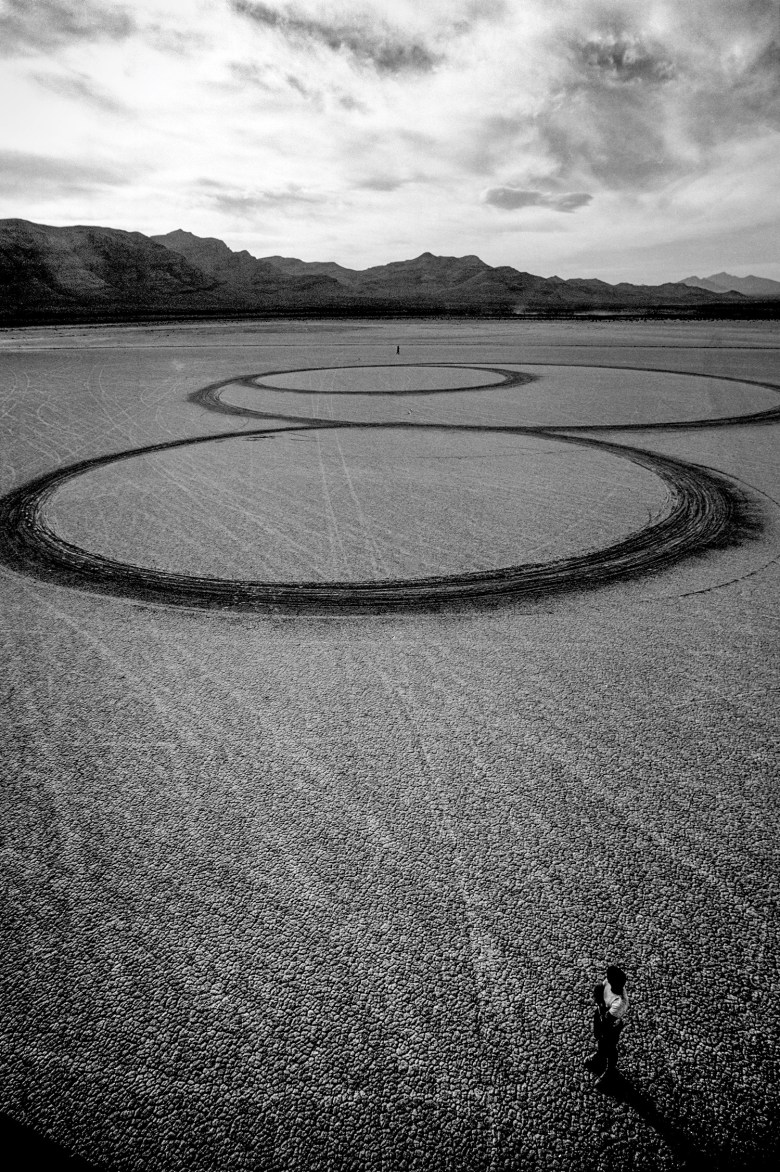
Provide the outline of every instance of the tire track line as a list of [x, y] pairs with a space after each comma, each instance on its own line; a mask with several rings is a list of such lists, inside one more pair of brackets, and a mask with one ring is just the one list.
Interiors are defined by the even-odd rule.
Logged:
[[[38, 477], [0, 499], [0, 560], [12, 569], [69, 586], [152, 602], [211, 609], [281, 609], [295, 613], [306, 610], [400, 610], [492, 602], [530, 596], [541, 597], [563, 590], [580, 589], [661, 569], [697, 550], [732, 540], [746, 530], [744, 500], [725, 479], [682, 461], [622, 445], [580, 437], [556, 436], [558, 442], [597, 448], [651, 469], [670, 489], [670, 508], [666, 515], [606, 548], [551, 561], [513, 565], [490, 571], [412, 579], [346, 582], [267, 582], [198, 577], [137, 567], [82, 549], [60, 538], [45, 522], [45, 504], [62, 484], [92, 469], [149, 453], [213, 442], [214, 436], [168, 442], [79, 462]], [[496, 432], [495, 428], [463, 428], [457, 425], [442, 430]], [[526, 429], [500, 429], [502, 434], [526, 434]], [[221, 438], [268, 433], [222, 433]]]

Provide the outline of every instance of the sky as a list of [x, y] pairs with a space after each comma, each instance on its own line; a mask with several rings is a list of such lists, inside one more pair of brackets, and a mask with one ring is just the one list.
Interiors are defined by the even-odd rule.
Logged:
[[724, 270], [780, 279], [780, 0], [208, 0], [0, 0], [0, 215], [54, 225], [96, 224], [153, 234], [181, 228], [260, 256], [280, 254], [362, 268], [429, 252], [451, 256], [471, 255], [540, 275], [654, 283]]

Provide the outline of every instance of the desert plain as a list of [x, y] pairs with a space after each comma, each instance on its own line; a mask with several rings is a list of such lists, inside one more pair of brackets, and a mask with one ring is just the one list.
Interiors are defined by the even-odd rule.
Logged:
[[[0, 1111], [96, 1166], [120, 1170], [494, 1170], [753, 1169], [773, 1166], [778, 1153], [778, 592], [780, 584], [780, 329], [775, 322], [401, 322], [235, 322], [19, 329], [0, 332], [2, 438], [3, 862], [6, 894]], [[631, 1016], [621, 1041], [621, 1085], [604, 1095], [581, 1067], [590, 1049], [591, 984], [612, 961], [628, 972]], [[711, 490], [739, 513], [714, 540], [694, 539]], [[684, 506], [691, 526], [654, 561], [655, 537]], [[603, 573], [605, 549], [623, 551]]]

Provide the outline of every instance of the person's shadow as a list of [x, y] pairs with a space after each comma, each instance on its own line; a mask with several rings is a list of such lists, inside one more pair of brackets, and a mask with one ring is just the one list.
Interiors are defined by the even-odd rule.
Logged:
[[3, 1163], [8, 1172], [26, 1172], [33, 1169], [37, 1172], [101, 1172], [105, 1171], [73, 1154], [54, 1141], [19, 1123], [10, 1116], [0, 1113], [0, 1149], [3, 1154]]
[[662, 1139], [676, 1158], [681, 1161], [687, 1172], [733, 1172], [737, 1169], [748, 1169], [752, 1172], [766, 1172], [779, 1166], [771, 1159], [747, 1162], [718, 1148], [698, 1146], [674, 1121], [664, 1115], [650, 1096], [621, 1074], [617, 1074], [614, 1081], [604, 1093], [615, 1100], [624, 1103], [644, 1120]]

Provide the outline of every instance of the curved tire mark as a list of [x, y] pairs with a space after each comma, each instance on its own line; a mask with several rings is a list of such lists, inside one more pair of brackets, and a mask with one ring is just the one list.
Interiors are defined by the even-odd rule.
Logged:
[[[241, 384], [251, 389], [287, 394], [392, 396], [450, 394], [466, 391], [489, 391], [523, 385], [538, 380], [539, 376], [493, 366], [470, 364], [416, 363], [407, 365], [443, 368], [487, 370], [507, 376], [506, 381], [494, 384], [421, 390], [385, 391], [315, 391], [292, 388], [283, 388], [257, 382], [259, 378], [282, 373], [298, 373], [322, 368], [303, 368], [299, 371], [281, 370], [252, 375], [243, 375], [211, 384], [190, 394], [188, 400], [212, 411], [255, 418], [279, 418], [315, 424], [316, 418], [263, 411], [223, 402], [221, 392], [229, 385]], [[780, 419], [780, 406], [756, 412], [696, 419], [633, 423], [547, 424], [528, 425], [525, 430], [548, 433], [571, 432], [576, 434], [609, 431], [688, 430], [739, 425], [775, 423]], [[780, 384], [728, 375], [703, 375], [693, 372], [653, 368], [648, 373], [671, 374], [694, 378], [709, 378], [719, 381], [740, 383], [780, 393]], [[648, 374], [647, 368], [627, 366], [600, 366], [596, 364], [528, 362], [536, 366], [563, 366], [574, 368], [637, 371]], [[384, 369], [387, 364], [376, 364], [376, 368]], [[350, 369], [333, 367], [327, 370]]]
[[[278, 370], [234, 380], [255, 389], [261, 389], [278, 393], [299, 394], [310, 396], [314, 394], [333, 396], [371, 395], [372, 397], [385, 396], [400, 397], [417, 395], [446, 394], [462, 391], [486, 391], [523, 385], [538, 380], [538, 376], [530, 373], [510, 370], [500, 367], [473, 363], [463, 364], [425, 362], [399, 364], [362, 364], [356, 367], [321, 367]], [[264, 383], [256, 380], [280, 374], [309, 373], [313, 371], [328, 371], [361, 369], [373, 370], [397, 369], [399, 368], [460, 369], [484, 371], [502, 376], [494, 383], [422, 389], [416, 388], [389, 390], [318, 390], [290, 387], [282, 387]], [[199, 401], [196, 392], [193, 401]]]
[[[568, 425], [564, 424], [540, 425], [545, 431], [590, 432], [614, 431], [679, 430], [751, 424], [773, 423], [780, 420], [780, 406], [756, 412], [725, 416], [716, 416], [690, 420], [641, 423], [603, 423]], [[531, 366], [562, 366], [587, 369], [622, 370], [644, 373], [668, 374], [694, 378], [705, 378], [726, 382], [732, 382], [754, 386], [780, 394], [780, 384], [729, 375], [716, 375], [654, 367], [650, 368], [629, 366], [601, 366], [597, 364], [529, 362]]]
[[[660, 477], [669, 489], [670, 509], [661, 519], [600, 550], [541, 563], [523, 563], [488, 571], [449, 576], [352, 582], [269, 582], [198, 577], [141, 567], [104, 557], [64, 541], [48, 526], [43, 515], [47, 501], [66, 482], [93, 469], [141, 455], [236, 438], [256, 437], [310, 429], [306, 426], [233, 432], [166, 442], [85, 460], [36, 478], [0, 499], [0, 561], [11, 568], [48, 582], [148, 603], [231, 611], [344, 612], [428, 610], [499, 602], [586, 588], [659, 570], [703, 548], [725, 544], [747, 531], [745, 501], [725, 479], [696, 466], [636, 448], [580, 437], [549, 435], [558, 442], [593, 447], [645, 467]], [[539, 428], [393, 423], [369, 425], [318, 421], [321, 430], [350, 426], [403, 429], [409, 428], [539, 435]]]

